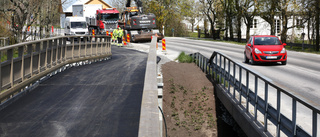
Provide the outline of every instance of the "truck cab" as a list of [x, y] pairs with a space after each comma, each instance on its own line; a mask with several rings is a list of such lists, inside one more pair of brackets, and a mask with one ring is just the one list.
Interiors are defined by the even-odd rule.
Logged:
[[88, 26], [86, 22], [86, 19], [83, 17], [67, 17], [65, 21], [65, 36], [71, 35], [82, 36], [89, 35], [88, 30]]
[[117, 28], [118, 24], [119, 16], [119, 11], [114, 8], [110, 8], [110, 9], [97, 10], [96, 13], [97, 26], [98, 26], [100, 34], [105, 35], [107, 31], [110, 32]]

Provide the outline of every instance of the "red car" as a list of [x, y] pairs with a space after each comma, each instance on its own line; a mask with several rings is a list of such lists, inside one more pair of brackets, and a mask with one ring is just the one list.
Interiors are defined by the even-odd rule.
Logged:
[[287, 64], [287, 52], [285, 48], [286, 44], [281, 42], [278, 38], [278, 37], [270, 35], [259, 35], [255, 36], [251, 36], [245, 47], [244, 55], [245, 63], [248, 63], [255, 64], [258, 62], [281, 62], [283, 66]]

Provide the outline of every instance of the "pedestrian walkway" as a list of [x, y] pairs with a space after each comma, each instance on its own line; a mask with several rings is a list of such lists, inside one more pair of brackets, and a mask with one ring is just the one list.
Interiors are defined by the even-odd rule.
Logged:
[[66, 136], [75, 137], [87, 137], [100, 136], [107, 137], [138, 136], [139, 121], [140, 115], [140, 110], [146, 65], [147, 54], [134, 50], [122, 48], [112, 46], [112, 59], [87, 65], [72, 68], [58, 74], [40, 84], [37, 88], [4, 109], [0, 111], [0, 137], [23, 136], [60, 137]]

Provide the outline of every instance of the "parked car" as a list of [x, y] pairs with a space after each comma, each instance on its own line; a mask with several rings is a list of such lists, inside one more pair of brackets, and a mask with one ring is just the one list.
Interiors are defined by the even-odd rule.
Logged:
[[245, 47], [244, 56], [245, 63], [248, 63], [255, 64], [259, 62], [281, 62], [283, 66], [287, 64], [287, 52], [285, 48], [286, 44], [287, 43], [282, 43], [278, 38], [278, 37], [271, 35], [259, 35], [255, 36], [251, 36], [247, 43]]

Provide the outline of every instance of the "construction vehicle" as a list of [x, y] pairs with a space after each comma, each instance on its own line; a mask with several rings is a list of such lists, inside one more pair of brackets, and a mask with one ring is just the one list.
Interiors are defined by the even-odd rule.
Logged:
[[[142, 2], [139, 0], [135, 0], [137, 7], [130, 7], [131, 0], [127, 0], [126, 8], [120, 17], [119, 26], [124, 29], [124, 36], [128, 36], [126, 35], [129, 34], [130, 40], [131, 42], [146, 41], [151, 41], [151, 36], [156, 34], [155, 33], [160, 31], [153, 30], [157, 28], [156, 23], [156, 17], [153, 13], [143, 14], [142, 6]], [[158, 40], [162, 39], [163, 35], [159, 33], [158, 36]], [[124, 38], [127, 40], [127, 37]]]
[[94, 29], [95, 34], [102, 35], [106, 35], [107, 31], [109, 33], [114, 32], [112, 31], [118, 27], [119, 13], [119, 12], [117, 9], [113, 8], [103, 9], [101, 4], [82, 4], [78, 5], [73, 5], [73, 16], [80, 17], [85, 17], [88, 27], [90, 35]]

